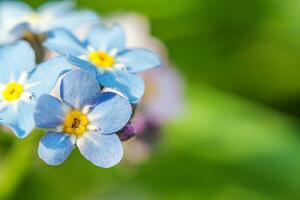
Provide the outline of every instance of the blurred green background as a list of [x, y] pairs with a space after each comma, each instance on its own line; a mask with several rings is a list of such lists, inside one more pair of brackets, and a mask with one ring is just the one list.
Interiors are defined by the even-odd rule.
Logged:
[[[93, 9], [103, 15], [121, 11], [126, 12], [134, 11], [144, 14], [150, 18], [154, 35], [160, 38], [168, 46], [171, 60], [175, 62], [178, 70], [185, 80], [185, 88], [186, 108], [180, 119], [166, 125], [163, 129], [164, 135], [150, 160], [138, 166], [123, 163], [111, 169], [98, 169], [82, 158], [77, 150], [63, 165], [51, 168], [38, 159], [36, 151], [38, 141], [35, 135], [23, 141], [12, 141], [8, 136], [1, 134], [0, 161], [0, 199], [65, 199], [98, 199], [115, 200], [152, 199], [195, 200], [203, 199], [224, 200], [239, 200], [300, 199], [300, 76], [300, 0], [174, 0], [113, 0], [109, 1], [99, 0], [78, 0], [79, 7]], [[43, 1], [25, 1], [34, 6], [40, 5]], [[4, 151], [6, 145], [11, 147], [9, 152]]]

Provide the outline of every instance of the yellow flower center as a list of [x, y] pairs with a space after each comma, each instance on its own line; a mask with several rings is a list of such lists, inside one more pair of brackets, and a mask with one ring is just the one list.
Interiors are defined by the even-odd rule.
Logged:
[[64, 122], [64, 132], [70, 134], [76, 135], [79, 136], [86, 132], [87, 128], [87, 126], [89, 123], [87, 116], [83, 114], [79, 111], [77, 110], [73, 110], [66, 115]]
[[19, 99], [24, 90], [23, 86], [20, 84], [16, 82], [12, 82], [8, 84], [7, 83], [6, 87], [2, 93], [3, 97], [6, 101], [10, 101], [11, 102], [15, 100]]
[[112, 68], [115, 62], [114, 58], [107, 53], [102, 51], [97, 51], [89, 54], [89, 60], [93, 63], [98, 67], [107, 68]]

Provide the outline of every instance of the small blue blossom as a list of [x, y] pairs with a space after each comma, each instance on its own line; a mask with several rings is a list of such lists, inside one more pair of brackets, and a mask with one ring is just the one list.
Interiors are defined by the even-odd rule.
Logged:
[[33, 32], [37, 34], [43, 33], [48, 31], [54, 28], [63, 27], [71, 31], [76, 32], [80, 28], [88, 28], [88, 26], [93, 26], [99, 23], [100, 19], [94, 12], [86, 10], [74, 11], [74, 1], [58, 1], [48, 2], [36, 9], [31, 8], [30, 6], [22, 2], [12, 0], [14, 1], [6, 1], [0, 2], [0, 45], [11, 42], [16, 40], [23, 31], [24, 29], [28, 29]]
[[91, 31], [83, 42], [79, 41], [72, 33], [64, 29], [56, 29], [48, 33], [48, 37], [44, 44], [48, 48], [68, 57], [68, 60], [73, 64], [87, 71], [97, 74], [97, 79], [99, 84], [106, 87], [111, 88], [122, 93], [129, 99], [131, 103], [138, 103], [144, 92], [144, 81], [135, 74], [137, 73], [152, 68], [160, 66], [160, 60], [158, 56], [147, 50], [136, 48], [126, 48], [124, 32], [120, 26], [116, 25], [110, 28], [102, 26], [98, 26]]
[[35, 125], [34, 122], [33, 115], [36, 103], [36, 99], [43, 94], [50, 93], [52, 89], [55, 85], [59, 76], [66, 71], [70, 70], [73, 67], [68, 63], [64, 57], [58, 57], [47, 61], [37, 66], [35, 62], [35, 55], [30, 45], [26, 41], [21, 41], [10, 45], [4, 46], [0, 48], [0, 124], [5, 125], [12, 129], [16, 136], [20, 138], [26, 137], [33, 129]]
[[43, 95], [38, 100], [34, 117], [37, 127], [44, 128], [51, 128], [40, 141], [38, 151], [40, 158], [50, 165], [58, 165], [65, 161], [76, 145], [80, 152], [86, 159], [90, 161], [98, 167], [107, 168], [111, 167], [119, 163], [123, 155], [123, 150], [121, 142], [116, 132], [122, 129], [128, 122], [132, 114], [132, 108], [128, 100], [112, 92], [101, 92], [100, 87], [96, 79], [96, 76], [80, 69], [74, 69], [65, 75], [62, 80], [60, 90], [60, 99], [50, 95]]

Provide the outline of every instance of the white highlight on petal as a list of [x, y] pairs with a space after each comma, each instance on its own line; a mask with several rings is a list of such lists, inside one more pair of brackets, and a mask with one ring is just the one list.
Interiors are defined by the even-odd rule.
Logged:
[[64, 128], [63, 125], [60, 125], [56, 127], [55, 130], [57, 132], [63, 132]]
[[84, 54], [85, 55], [80, 55], [79, 58], [83, 60], [87, 60], [88, 61], [89, 60], [88, 55]]
[[[93, 143], [94, 143], [95, 146], [100, 147], [98, 144], [98, 142], [91, 137], [90, 138], [90, 134], [85, 134], [83, 135], [85, 139], [87, 139]], [[83, 139], [79, 139], [81, 140], [77, 140], [76, 142], [78, 146], [84, 145], [85, 140]]]
[[19, 83], [23, 85], [26, 83], [28, 76], [28, 74], [24, 72], [22, 73], [21, 74], [18, 80], [16, 81]]
[[90, 53], [97, 51], [96, 50], [93, 46], [89, 45], [87, 47], [87, 51]]
[[118, 53], [119, 49], [118, 51], [118, 48], [114, 48], [109, 52], [108, 53], [109, 55], [113, 57], [115, 57]]
[[0, 112], [9, 105], [9, 103], [5, 101], [0, 101]]
[[114, 66], [114, 68], [118, 70], [122, 70], [125, 69], [125, 64], [123, 63], [116, 63]]
[[97, 113], [99, 114], [88, 114], [87, 116], [90, 122], [92, 122], [96, 120], [101, 117], [101, 113]]
[[87, 129], [90, 131], [97, 131], [98, 133], [99, 129], [96, 125], [94, 125], [91, 124], [87, 126]]
[[21, 95], [20, 100], [22, 100], [28, 103], [32, 100], [33, 100], [33, 98], [32, 94], [27, 92], [23, 92]]
[[0, 93], [2, 93], [5, 88], [5, 85], [0, 83]]
[[102, 89], [102, 92], [110, 92], [118, 94], [118, 95], [123, 97], [123, 98], [127, 99], [129, 98], [125, 96], [125, 95], [118, 91], [111, 88], [105, 87]]
[[77, 96], [74, 100], [74, 108], [79, 109], [80, 107], [80, 98], [78, 97]]
[[37, 32], [43, 32], [48, 30], [51, 26], [55, 17], [53, 12], [48, 11], [40, 12], [36, 12], [34, 11], [29, 13], [23, 17], [22, 22], [26, 22], [29, 23], [32, 29]]
[[36, 83], [25, 84], [24, 87], [26, 89], [28, 89], [36, 86], [42, 83], [40, 82], [34, 82]]
[[87, 115], [89, 112], [91, 108], [91, 106], [87, 106], [89, 105], [85, 106], [84, 106], [81, 111], [83, 113], [81, 114]]

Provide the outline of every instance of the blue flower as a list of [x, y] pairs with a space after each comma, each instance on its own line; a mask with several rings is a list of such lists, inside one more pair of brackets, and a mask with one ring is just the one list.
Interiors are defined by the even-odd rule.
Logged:
[[55, 129], [47, 132], [40, 142], [38, 151], [40, 158], [50, 165], [58, 165], [65, 161], [76, 145], [83, 156], [97, 166], [104, 168], [109, 168], [119, 163], [123, 155], [122, 143], [116, 133], [126, 125], [130, 118], [132, 113], [132, 108], [128, 100], [112, 92], [105, 92], [101, 93], [100, 88], [95, 76], [90, 73], [78, 69], [74, 69], [65, 75], [62, 80], [60, 91], [61, 100], [51, 95], [43, 95], [38, 100], [34, 117], [37, 127]]
[[100, 26], [93, 29], [88, 35], [84, 42], [80, 42], [73, 34], [64, 29], [56, 29], [48, 33], [48, 38], [44, 44], [48, 48], [68, 57], [71, 63], [87, 71], [97, 74], [97, 79], [100, 85], [111, 88], [120, 92], [129, 98], [131, 103], [138, 103], [144, 92], [144, 81], [136, 75], [136, 73], [155, 67], [160, 66], [160, 59], [156, 55], [149, 51], [144, 49], [132, 48], [129, 49], [125, 47], [125, 37], [122, 28], [116, 25], [111, 28], [108, 28]]
[[[74, 5], [74, 1], [56, 1], [47, 3], [41, 6], [35, 10], [28, 5], [22, 2], [18, 1], [5, 1], [0, 3], [0, 44], [8, 43], [16, 40], [23, 31], [24, 29], [28, 29], [33, 32], [37, 34], [43, 33], [48, 31], [54, 28], [63, 27], [73, 32], [80, 31], [79, 29], [86, 28], [90, 26], [94, 26], [100, 22], [100, 18], [93, 12], [85, 10], [73, 11]], [[15, 34], [10, 34], [13, 32]]]
[[30, 45], [24, 41], [20, 41], [20, 42], [0, 48], [0, 124], [5, 125], [11, 128], [18, 138], [25, 138], [33, 129], [35, 125], [34, 122], [33, 115], [36, 103], [36, 99], [43, 94], [50, 93], [55, 84], [59, 76], [60, 75], [73, 67], [68, 63], [64, 57], [59, 57], [55, 58], [36, 66], [34, 53]]

